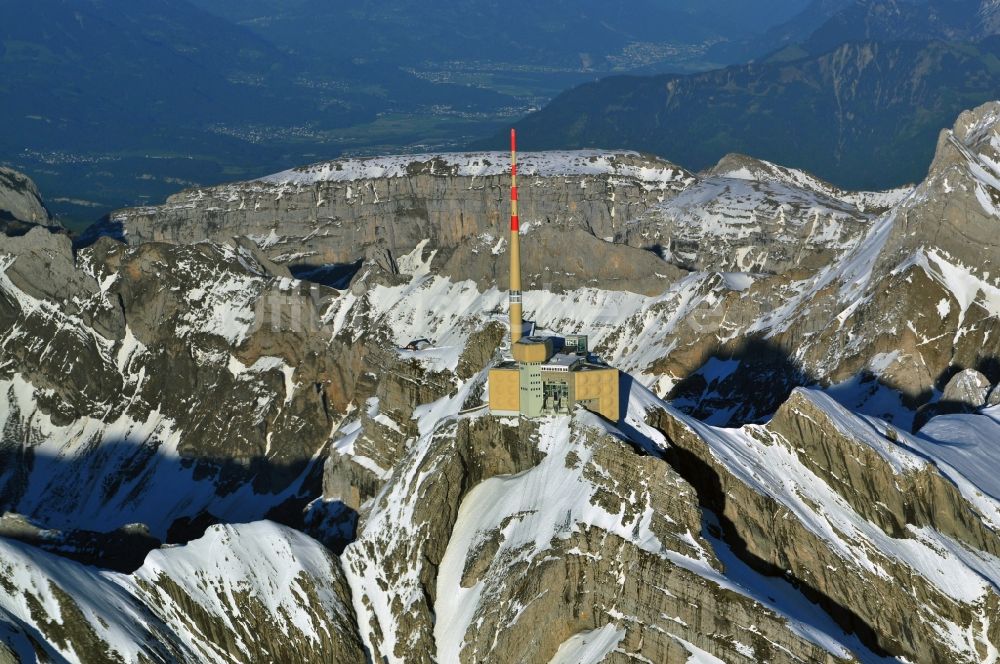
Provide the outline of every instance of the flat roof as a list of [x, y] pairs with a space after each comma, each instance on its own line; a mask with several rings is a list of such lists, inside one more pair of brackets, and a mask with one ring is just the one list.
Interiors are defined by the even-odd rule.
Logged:
[[584, 371], [589, 371], [608, 370], [617, 369], [614, 367], [606, 365], [601, 365], [590, 363], [585, 363], [577, 370]]
[[562, 353], [557, 353], [550, 358], [545, 364], [548, 365], [553, 365], [565, 367], [569, 367], [583, 360], [580, 356]]

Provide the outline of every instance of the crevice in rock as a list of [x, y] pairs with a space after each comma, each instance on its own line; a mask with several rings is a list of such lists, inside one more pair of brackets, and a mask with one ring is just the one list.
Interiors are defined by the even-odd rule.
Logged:
[[341, 264], [324, 264], [320, 265], [310, 264], [293, 265], [289, 267], [290, 272], [296, 279], [334, 288], [341, 290], [346, 289], [364, 264], [362, 259], [351, 263]]
[[[793, 586], [809, 600], [819, 606], [847, 633], [856, 635], [860, 642], [881, 658], [907, 655], [894, 644], [889, 643], [862, 617], [806, 581], [773, 563], [758, 556], [752, 552], [738, 525], [726, 516], [727, 495], [722, 480], [717, 471], [694, 452], [683, 447], [661, 428], [657, 427], [665, 437], [670, 445], [661, 456], [696, 492], [700, 506], [712, 514], [718, 523], [718, 536], [740, 560], [763, 576], [782, 578]], [[705, 524], [711, 533], [717, 527], [713, 524]], [[774, 513], [779, 511], [778, 505], [774, 505]]]

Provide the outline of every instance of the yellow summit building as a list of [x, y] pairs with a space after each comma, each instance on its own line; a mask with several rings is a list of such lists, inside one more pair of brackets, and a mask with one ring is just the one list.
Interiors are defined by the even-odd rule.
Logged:
[[619, 420], [619, 373], [617, 369], [589, 361], [588, 337], [576, 335], [563, 338], [535, 336], [521, 337], [523, 329], [517, 180], [516, 137], [513, 129], [511, 135], [512, 180], [511, 187], [510, 268], [510, 286], [509, 303], [512, 359], [503, 362], [489, 371], [489, 409], [495, 415], [535, 417], [547, 414], [568, 413], [578, 404], [612, 421]]

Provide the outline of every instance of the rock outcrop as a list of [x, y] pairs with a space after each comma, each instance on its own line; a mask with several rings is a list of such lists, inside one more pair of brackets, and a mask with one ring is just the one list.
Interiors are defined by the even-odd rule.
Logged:
[[[302, 269], [333, 264], [351, 264], [363, 258], [370, 247], [377, 246], [394, 258], [407, 254], [425, 239], [444, 257], [468, 241], [491, 235], [494, 245], [504, 236], [509, 213], [504, 212], [509, 186], [509, 155], [502, 153], [474, 153], [463, 155], [421, 155], [330, 162], [282, 173], [258, 181], [187, 191], [173, 196], [161, 207], [123, 210], [112, 214], [107, 232], [119, 233], [132, 245], [152, 241], [187, 243], [211, 240], [225, 243], [238, 236], [251, 237], [271, 260]], [[521, 219], [525, 225], [552, 224], [562, 228], [582, 228], [598, 238], [612, 238], [624, 223], [654, 203], [674, 195], [692, 181], [692, 175], [665, 161], [636, 153], [581, 152], [524, 154], [520, 156]]]
[[703, 175], [708, 176], [741, 179], [757, 182], [782, 184], [812, 192], [820, 197], [832, 199], [851, 205], [861, 213], [878, 215], [883, 214], [902, 201], [912, 190], [913, 186], [906, 186], [887, 191], [851, 191], [845, 190], [799, 169], [789, 168], [745, 155], [733, 153], [725, 156]]
[[855, 244], [869, 226], [873, 216], [860, 211], [853, 205], [825, 194], [779, 182], [714, 176], [699, 181], [674, 198], [652, 208], [639, 219], [626, 225], [618, 240], [630, 245], [653, 249], [667, 261], [690, 270], [714, 270], [730, 272], [782, 272], [795, 268], [815, 270], [832, 262]]
[[766, 427], [745, 427], [740, 430], [715, 430], [689, 421], [665, 408], [652, 413], [651, 422], [663, 432], [673, 449], [666, 452], [683, 476], [693, 483], [703, 504], [719, 516], [725, 540], [733, 545], [739, 556], [761, 572], [783, 575], [875, 650], [917, 662], [975, 662], [998, 647], [1000, 632], [990, 617], [1000, 608], [1000, 595], [990, 573], [980, 578], [980, 561], [995, 561], [1000, 542], [993, 525], [996, 503], [985, 514], [975, 492], [955, 487], [961, 477], [953, 467], [950, 477], [907, 449], [905, 435], [889, 427], [879, 430], [835, 404], [828, 396], [797, 390]]
[[54, 225], [49, 213], [34, 182], [23, 174], [8, 168], [0, 167], [0, 231], [7, 235], [18, 235], [35, 225], [46, 226]]
[[140, 661], [201, 663], [281, 661], [354, 663], [365, 660], [363, 649], [355, 631], [349, 593], [337, 560], [319, 544], [300, 533], [264, 522], [250, 525], [213, 527], [199, 540], [188, 545], [153, 553], [135, 573], [128, 575], [109, 574], [34, 550], [29, 546], [0, 540], [3, 555], [0, 567], [0, 636], [19, 661], [60, 661], [107, 662]]
[[391, 662], [545, 662], [583, 640], [607, 637], [606, 661], [667, 661], [706, 652], [733, 662], [852, 661], [846, 650], [835, 655], [804, 636], [745, 586], [724, 575], [726, 566], [737, 576], [739, 565], [721, 564], [702, 535], [701, 517], [692, 489], [657, 456], [647, 456], [587, 414], [574, 418], [556, 418], [535, 428], [483, 417], [442, 422], [415, 443], [381, 494], [362, 517], [362, 530], [344, 554], [364, 639], [376, 658]]
[[990, 381], [980, 372], [969, 368], [958, 373], [949, 380], [941, 397], [943, 401], [953, 402], [964, 405], [973, 409], [981, 407], [986, 404], [987, 398], [990, 391]]
[[[578, 152], [522, 154], [520, 212], [525, 233], [544, 232], [535, 244], [526, 243], [525, 268], [540, 288], [545, 283], [558, 290], [599, 283], [605, 288], [655, 294], [686, 270], [779, 272], [795, 268], [815, 270], [842, 255], [858, 241], [877, 213], [895, 203], [907, 192], [857, 193], [843, 192], [804, 173], [760, 162], [755, 170], [730, 166], [701, 180], [666, 161], [634, 153]], [[477, 153], [462, 155], [423, 155], [331, 162], [277, 174], [259, 181], [181, 192], [162, 206], [116, 211], [100, 231], [136, 244], [152, 241], [186, 243], [207, 239], [226, 243], [236, 237], [250, 238], [269, 259], [288, 265], [302, 277], [331, 284], [351, 266], [367, 260], [389, 282], [398, 271], [394, 261], [426, 241], [435, 271], [460, 279], [473, 279], [483, 288], [503, 282], [506, 271], [496, 264], [506, 244], [507, 154]], [[630, 247], [649, 250], [663, 260], [657, 262]]]

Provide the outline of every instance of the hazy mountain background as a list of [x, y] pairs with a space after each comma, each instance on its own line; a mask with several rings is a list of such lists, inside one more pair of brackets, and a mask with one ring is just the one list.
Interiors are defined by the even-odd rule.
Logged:
[[113, 207], [159, 201], [182, 187], [251, 177], [322, 158], [431, 149], [452, 149], [492, 133], [568, 88], [606, 73], [707, 70], [719, 63], [706, 55], [713, 44], [746, 39], [795, 14], [807, 0], [767, 0], [752, 9], [743, 1], [546, 2], [470, 0], [455, 3], [277, 0], [40, 0], [30, 3], [0, 0], [0, 162], [30, 174], [49, 195], [50, 208], [71, 225], [86, 225]]
[[181, 188], [254, 177], [304, 163], [335, 157], [502, 146], [504, 129], [521, 118], [525, 148], [624, 147], [657, 153], [693, 170], [707, 167], [728, 152], [741, 151], [811, 170], [843, 187], [886, 187], [921, 178], [932, 153], [933, 136], [961, 110], [997, 96], [1000, 67], [994, 35], [1000, 25], [1000, 13], [992, 0], [641, 0], [637, 2], [482, 0], [442, 3], [298, 0], [40, 0], [28, 4], [1, 0], [0, 13], [0, 163], [30, 174], [47, 193], [52, 212], [71, 227], [82, 228], [115, 207], [155, 203]]
[[318, 0], [294, 0], [285, 3], [274, 0], [192, 0], [195, 4], [237, 22], [290, 50], [350, 58], [375, 59], [420, 69], [448, 63], [485, 74], [514, 65], [528, 66], [537, 71], [579, 70], [610, 71], [664, 64], [671, 67], [700, 66], [706, 45], [745, 39], [796, 15], [809, 0], [758, 0], [752, 3], [729, 0], [637, 0], [633, 2], [610, 2], [598, 0], [554, 0], [544, 3], [516, 0], [504, 3], [476, 0], [448, 3], [418, 3], [407, 0], [350, 0], [334, 3]]
[[[861, 0], [854, 2], [819, 0], [791, 21], [768, 31], [768, 40], [786, 45], [746, 64], [696, 74], [605, 78], [567, 92], [519, 124], [527, 148], [611, 147], [635, 149], [665, 155], [691, 169], [704, 169], [729, 152], [741, 152], [809, 170], [843, 187], [878, 189], [921, 180], [931, 159], [937, 133], [963, 109], [998, 97], [1000, 80], [1000, 5], [990, 0]], [[761, 49], [759, 40], [719, 45], [731, 57], [750, 56]]]

